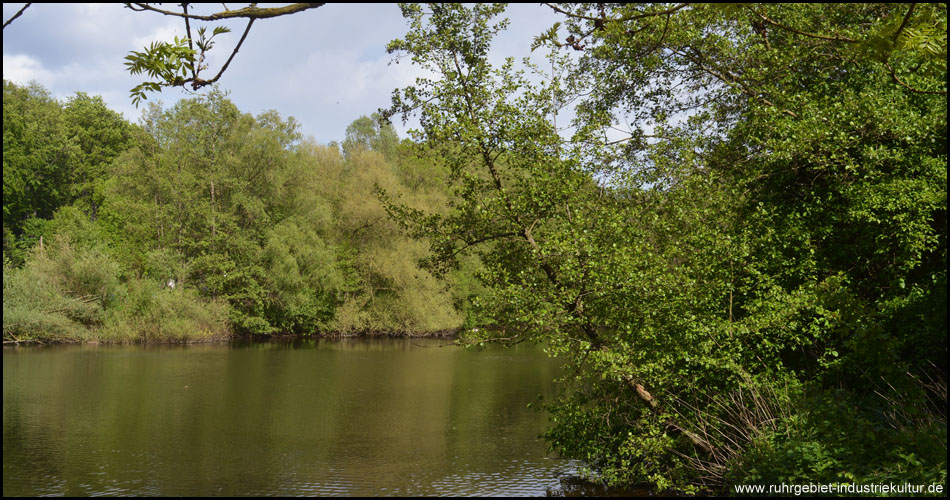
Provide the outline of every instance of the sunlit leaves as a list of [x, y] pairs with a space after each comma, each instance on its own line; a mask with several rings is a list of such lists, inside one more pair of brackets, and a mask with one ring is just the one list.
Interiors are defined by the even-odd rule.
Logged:
[[[536, 38], [534, 44], [583, 49], [567, 88], [580, 95], [573, 140], [565, 145], [551, 130], [544, 100], [564, 90], [535, 87], [509, 64], [493, 68], [471, 42], [495, 35], [490, 14], [460, 7], [405, 7], [410, 33], [389, 46], [442, 77], [421, 80], [395, 95], [393, 111], [419, 112], [425, 148], [437, 153], [452, 171], [453, 212], [438, 216], [393, 205], [389, 211], [431, 242], [434, 260], [451, 264], [458, 253], [474, 252], [485, 265], [479, 307], [502, 329], [472, 331], [472, 341], [544, 339], [550, 352], [568, 353], [575, 373], [565, 399], [553, 406], [558, 423], [550, 434], [559, 450], [594, 463], [602, 481], [645, 481], [686, 492], [694, 480], [723, 481], [723, 469], [740, 461], [759, 433], [775, 424], [747, 412], [807, 412], [793, 392], [772, 390], [778, 386], [841, 384], [857, 395], [868, 389], [858, 374], [872, 372], [896, 379], [911, 360], [892, 353], [922, 341], [941, 353], [939, 309], [921, 332], [902, 327], [890, 319], [904, 312], [880, 313], [882, 304], [908, 304], [906, 290], [929, 289], [945, 275], [946, 160], [945, 45], [945, 8], [934, 6], [738, 4], [656, 6], [584, 4], [554, 7], [566, 20]], [[608, 141], [606, 131], [630, 122], [631, 137]], [[690, 438], [689, 429], [700, 429], [718, 453]], [[653, 400], [631, 389], [631, 380], [649, 387]], [[751, 390], [753, 401], [729, 399]], [[927, 284], [910, 285], [920, 275], [931, 277]], [[702, 456], [697, 463], [677, 459]]]
[[137, 106], [142, 100], [147, 99], [146, 92], [159, 92], [163, 86], [170, 86], [181, 85], [191, 72], [195, 71], [197, 51], [188, 47], [188, 39], [180, 39], [176, 36], [173, 43], [163, 42], [154, 42], [142, 52], [134, 51], [129, 55], [125, 57], [127, 70], [133, 75], [144, 74], [159, 80], [144, 82], [131, 89], [130, 94], [133, 103]]

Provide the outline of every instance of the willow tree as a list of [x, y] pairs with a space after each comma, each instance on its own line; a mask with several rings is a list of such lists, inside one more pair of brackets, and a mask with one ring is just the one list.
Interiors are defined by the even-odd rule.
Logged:
[[[422, 129], [417, 137], [446, 163], [455, 195], [449, 214], [424, 213], [392, 201], [390, 211], [430, 244], [436, 265], [451, 267], [458, 255], [474, 251], [486, 265], [483, 307], [495, 329], [481, 329], [472, 340], [544, 340], [552, 352], [566, 354], [575, 371], [554, 411], [556, 422], [549, 435], [558, 451], [585, 460], [609, 483], [649, 482], [661, 489], [722, 486], [728, 480], [771, 480], [756, 464], [769, 463], [773, 474], [805, 480], [881, 479], [909, 454], [927, 457], [913, 468], [920, 478], [938, 474], [945, 457], [917, 444], [921, 432], [946, 440], [939, 380], [945, 380], [946, 134], [945, 10], [940, 7], [628, 5], [552, 7], [565, 15], [569, 34], [563, 40], [557, 26], [536, 41], [583, 52], [574, 66], [560, 57], [569, 85], [531, 83], [510, 59], [499, 69], [487, 63], [491, 40], [506, 24], [492, 21], [502, 6], [403, 6], [410, 32], [389, 46], [436, 75], [394, 94], [394, 111], [419, 113]], [[557, 104], [580, 97], [574, 136], [565, 143], [548, 118]], [[855, 432], [877, 434], [888, 452], [841, 438]], [[629, 131], [620, 138], [604, 133], [611, 126]], [[880, 391], [879, 379], [899, 389]]]
[[310, 334], [325, 326], [334, 314], [337, 289], [343, 282], [334, 244], [328, 240], [331, 223], [327, 202], [316, 194], [324, 179], [298, 151], [297, 123], [270, 110], [255, 117], [241, 112], [220, 91], [214, 90], [205, 97], [181, 101], [165, 112], [155, 104], [147, 113], [143, 125], [149, 136], [115, 162], [109, 202], [104, 215], [124, 232], [136, 254], [134, 258], [137, 270], [164, 283], [169, 279], [201, 291], [205, 295], [226, 299], [231, 305], [231, 319], [238, 332], [262, 333], [287, 332]]

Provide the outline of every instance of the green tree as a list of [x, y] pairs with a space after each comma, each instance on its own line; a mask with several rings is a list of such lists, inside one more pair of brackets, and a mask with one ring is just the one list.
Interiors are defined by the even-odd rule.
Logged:
[[390, 122], [376, 112], [370, 117], [363, 116], [351, 123], [346, 129], [346, 138], [343, 143], [343, 150], [346, 155], [352, 154], [358, 150], [370, 150], [379, 152], [387, 158], [392, 159], [399, 142], [398, 136]]
[[226, 299], [231, 305], [231, 319], [238, 331], [257, 333], [290, 332], [312, 334], [332, 318], [337, 299], [335, 287], [343, 283], [337, 267], [335, 246], [327, 241], [328, 214], [325, 202], [313, 196], [321, 177], [297, 152], [299, 137], [296, 122], [269, 111], [256, 117], [241, 113], [220, 91], [214, 90], [205, 97], [182, 101], [166, 112], [154, 105], [146, 115], [144, 127], [151, 137], [117, 161], [109, 217], [136, 239], [138, 267], [152, 278], [193, 287], [208, 296]]
[[49, 219], [56, 209], [72, 201], [72, 179], [79, 160], [79, 149], [69, 136], [62, 107], [42, 86], [34, 82], [24, 88], [5, 80], [3, 105], [4, 113], [4, 152], [3, 156], [4, 200], [4, 252], [10, 251], [18, 238], [22, 237], [28, 219]]
[[74, 144], [79, 147], [78, 163], [71, 180], [73, 191], [72, 196], [85, 207], [91, 219], [96, 220], [98, 207], [102, 202], [101, 185], [107, 176], [112, 162], [116, 156], [130, 147], [132, 140], [132, 126], [119, 114], [107, 108], [101, 96], [89, 96], [83, 92], [78, 92], [65, 103], [64, 112], [66, 132]]
[[63, 105], [53, 98], [36, 82], [26, 88], [5, 81], [4, 200], [5, 253], [10, 251], [14, 261], [19, 262], [24, 254], [42, 235], [51, 236], [44, 226], [60, 207], [76, 204], [94, 221], [103, 197], [101, 190], [115, 156], [130, 147], [135, 127], [124, 120], [122, 116], [107, 108], [99, 96], [91, 97], [80, 91]]
[[[783, 463], [777, 475], [827, 481], [874, 476], [892, 468], [891, 455], [867, 462], [855, 457], [876, 456], [872, 448], [844, 447], [807, 455], [818, 436], [799, 434], [797, 423], [826, 419], [828, 411], [802, 397], [802, 389], [857, 403], [862, 410], [836, 420], [840, 428], [855, 430], [879, 412], [897, 412], [899, 421], [872, 423], [888, 444], [927, 456], [926, 475], [940, 469], [941, 457], [912, 444], [917, 432], [945, 434], [945, 412], [929, 403], [941, 394], [919, 380], [945, 380], [945, 353], [946, 184], [945, 67], [939, 64], [945, 9], [929, 7], [830, 6], [711, 6], [561, 6], [571, 33], [562, 44], [555, 29], [538, 38], [585, 52], [572, 67], [566, 88], [529, 83], [510, 61], [497, 70], [486, 62], [491, 39], [505, 24], [492, 22], [501, 6], [403, 6], [411, 30], [389, 46], [438, 76], [405, 89], [394, 98], [394, 111], [420, 113], [420, 140], [448, 165], [454, 196], [449, 213], [430, 213], [393, 201], [389, 210], [432, 245], [437, 264], [450, 267], [458, 254], [474, 250], [485, 264], [483, 308], [499, 328], [480, 331], [472, 341], [542, 339], [552, 352], [566, 354], [575, 371], [561, 400], [552, 406], [557, 421], [550, 435], [557, 450], [586, 461], [609, 483], [649, 482], [659, 489], [716, 486], [741, 476], [758, 446], [797, 457], [802, 468]], [[565, 144], [546, 120], [553, 103], [582, 94], [573, 140]], [[875, 396], [874, 383], [882, 378], [898, 388], [900, 398]], [[634, 127], [628, 137], [607, 141], [604, 131], [621, 122]], [[899, 324], [916, 314], [913, 332]], [[904, 40], [907, 28], [921, 37]]]
[[347, 256], [348, 276], [351, 281], [332, 327], [342, 332], [376, 332], [383, 331], [413, 334], [456, 328], [462, 321], [447, 283], [438, 280], [418, 265], [426, 253], [426, 244], [408, 238], [388, 215], [384, 206], [377, 198], [376, 191], [382, 189], [399, 196], [406, 203], [438, 211], [443, 210], [446, 199], [443, 187], [406, 182], [420, 174], [419, 169], [431, 172], [426, 161], [411, 161], [412, 155], [405, 151], [391, 125], [376, 116], [358, 118], [348, 128], [348, 138], [344, 145], [345, 157], [324, 164], [324, 184], [320, 192], [333, 206], [335, 238]]

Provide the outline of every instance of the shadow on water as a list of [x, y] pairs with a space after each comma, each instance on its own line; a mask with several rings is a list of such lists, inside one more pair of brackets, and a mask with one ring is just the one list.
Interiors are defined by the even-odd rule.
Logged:
[[567, 476], [561, 478], [558, 486], [547, 489], [545, 493], [549, 497], [619, 497], [623, 498], [634, 497], [649, 497], [655, 495], [650, 489], [644, 488], [623, 489], [621, 488], [610, 488], [600, 484], [592, 483], [575, 476]]
[[554, 395], [553, 381], [560, 373], [560, 363], [547, 357], [539, 347], [526, 344], [470, 350], [454, 346], [450, 339], [377, 337], [336, 339], [280, 337], [265, 341], [249, 340], [181, 346], [93, 345], [3, 349], [3, 496], [73, 495], [246, 496], [281, 495], [416, 496], [642, 496], [648, 492], [615, 491], [572, 480], [580, 463], [552, 456], [541, 436], [549, 417], [526, 404]]

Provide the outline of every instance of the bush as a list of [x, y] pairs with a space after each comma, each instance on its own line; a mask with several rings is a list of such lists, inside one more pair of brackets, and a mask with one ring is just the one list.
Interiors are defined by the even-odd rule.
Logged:
[[4, 266], [3, 340], [61, 342], [99, 340], [122, 342], [140, 341], [151, 342], [178, 342], [225, 337], [228, 333], [228, 306], [218, 301], [202, 300], [193, 289], [167, 289], [155, 281], [135, 278], [124, 284], [119, 281], [120, 266], [97, 247], [75, 246], [67, 236], [57, 235], [49, 244], [36, 246], [29, 255], [22, 270]]
[[47, 245], [37, 245], [31, 252], [22, 270], [4, 267], [4, 305], [3, 334], [5, 340], [78, 341], [92, 337], [91, 329], [101, 326], [105, 307], [114, 302], [119, 291], [118, 266], [112, 259], [97, 249], [74, 248], [67, 237], [59, 236]]
[[135, 279], [128, 283], [127, 292], [118, 306], [109, 310], [100, 338], [107, 341], [118, 342], [142, 341], [147, 342], [178, 342], [215, 339], [227, 336], [228, 332], [227, 320], [228, 310], [225, 304], [217, 300], [207, 301], [200, 298], [195, 290], [184, 288], [168, 289], [151, 280]]
[[784, 421], [780, 427], [766, 430], [757, 437], [739, 462], [734, 464], [728, 475], [727, 484], [785, 484], [832, 483], [880, 484], [896, 483], [925, 484], [946, 484], [947, 457], [946, 452], [946, 416], [913, 404], [908, 398], [899, 402], [901, 407], [891, 407], [891, 411], [882, 413], [878, 409], [889, 406], [878, 401], [861, 402], [843, 391], [827, 391], [810, 401], [804, 401], [794, 415]]

